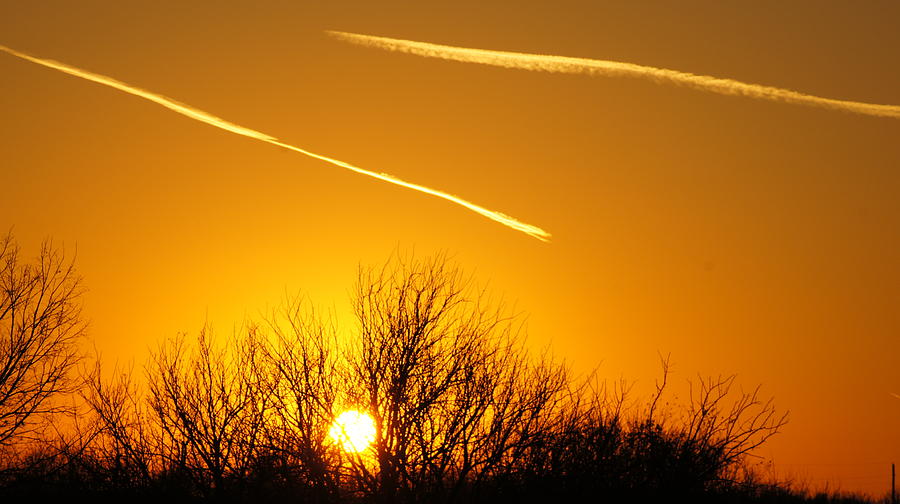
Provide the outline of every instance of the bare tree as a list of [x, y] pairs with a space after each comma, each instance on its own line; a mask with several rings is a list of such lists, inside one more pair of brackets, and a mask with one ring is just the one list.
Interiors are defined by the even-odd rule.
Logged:
[[274, 336], [267, 350], [267, 358], [274, 375], [274, 388], [272, 413], [266, 421], [266, 446], [280, 463], [283, 476], [316, 493], [315, 500], [323, 501], [338, 495], [340, 475], [340, 449], [329, 438], [329, 430], [336, 414], [335, 408], [341, 384], [337, 334], [333, 320], [324, 320], [311, 308], [306, 307], [299, 296], [287, 298], [281, 308], [273, 312], [267, 319], [267, 324]]
[[530, 449], [552, 421], [551, 414], [567, 385], [567, 370], [546, 360], [533, 363], [523, 346], [518, 327], [501, 307], [492, 307], [483, 290], [479, 290], [442, 256], [421, 260], [408, 260], [398, 256], [379, 270], [361, 270], [354, 300], [360, 338], [348, 356], [350, 403], [361, 406], [375, 418], [377, 471], [368, 471], [366, 464], [358, 464], [361, 480], [387, 500], [402, 500], [450, 491], [456, 493], [463, 487], [511, 466]]
[[83, 372], [80, 394], [87, 408], [84, 420], [76, 424], [79, 442], [75, 447], [85, 455], [81, 458], [92, 465], [93, 473], [102, 473], [104, 479], [114, 483], [117, 487], [136, 488], [147, 487], [162, 468], [159, 458], [153, 454], [163, 451], [164, 440], [161, 436], [162, 432], [156, 428], [140, 390], [133, 379], [131, 371], [121, 372], [114, 370], [112, 380], [103, 381], [101, 361], [98, 354], [94, 365]]
[[242, 492], [295, 490], [317, 501], [333, 501], [339, 490], [340, 449], [327, 439], [339, 386], [337, 341], [334, 326], [319, 317], [297, 297], [290, 298], [267, 318], [264, 328], [253, 326], [216, 346], [205, 328], [194, 342], [181, 335], [162, 344], [147, 365], [148, 391], [145, 395], [128, 374], [114, 370], [112, 379], [103, 380], [99, 356], [94, 366], [84, 371], [82, 393], [90, 414], [84, 418], [87, 461], [93, 464], [94, 471], [120, 488], [173, 489], [211, 496], [238, 496]]
[[735, 479], [754, 450], [778, 433], [787, 422], [788, 412], [778, 413], [771, 398], [763, 400], [759, 394], [759, 386], [750, 392], [734, 390], [735, 376], [699, 379], [699, 384], [689, 380], [689, 402], [659, 411], [659, 401], [665, 392], [671, 367], [668, 357], [661, 357], [663, 377], [656, 384], [656, 391], [646, 409], [638, 408], [626, 423], [618, 454], [624, 466], [620, 468], [622, 482], [630, 489], [697, 495], [741, 483]]
[[243, 483], [251, 469], [260, 445], [266, 415], [271, 408], [272, 392], [270, 377], [261, 349], [263, 342], [252, 328], [234, 340], [232, 345], [220, 348], [212, 344], [208, 329], [202, 329], [192, 350], [182, 335], [161, 346], [153, 356], [152, 363], [148, 368], [149, 404], [165, 440], [160, 456], [172, 471], [185, 471], [191, 475], [199, 490], [208, 496], [223, 497], [228, 490], [226, 485]]
[[20, 264], [19, 248], [9, 233], [0, 243], [0, 446], [8, 446], [21, 441], [34, 439], [47, 415], [64, 410], [63, 402], [54, 400], [56, 395], [69, 391], [72, 384], [69, 373], [79, 359], [78, 343], [84, 334], [86, 326], [81, 317], [81, 297], [83, 290], [73, 262], [67, 261], [63, 252], [53, 247], [52, 242], [46, 241], [42, 244], [36, 264]]
[[690, 384], [690, 402], [682, 431], [683, 440], [696, 451], [709, 454], [704, 475], [714, 479], [722, 479], [728, 470], [748, 456], [757, 448], [779, 432], [788, 421], [788, 412], [778, 414], [771, 398], [763, 399], [759, 396], [760, 386], [755, 387], [751, 392], [741, 391], [735, 394], [733, 390], [735, 375], [725, 377], [707, 378], [699, 377], [699, 385]]

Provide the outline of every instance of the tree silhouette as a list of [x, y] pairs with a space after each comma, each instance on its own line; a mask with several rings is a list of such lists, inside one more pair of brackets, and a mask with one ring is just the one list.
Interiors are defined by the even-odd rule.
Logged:
[[322, 319], [315, 310], [306, 307], [299, 296], [287, 297], [282, 306], [268, 316], [264, 327], [271, 331], [267, 338], [266, 357], [273, 374], [273, 407], [266, 424], [265, 448], [268, 458], [278, 466], [272, 468], [258, 467], [278, 473], [284, 484], [292, 479], [303, 483], [294, 487], [318, 501], [334, 500], [339, 493], [341, 473], [341, 451], [329, 438], [329, 430], [336, 415], [337, 402], [343, 385], [337, 333], [334, 321]]
[[[256, 325], [250, 323], [216, 345], [205, 328], [193, 341], [182, 335], [162, 342], [146, 366], [147, 387], [143, 393], [126, 372], [104, 381], [99, 364], [85, 373], [83, 395], [90, 410], [76, 460], [81, 468], [77, 480], [90, 488], [148, 495], [233, 499], [303, 500], [310, 502], [536, 502], [552, 498], [634, 500], [681, 498], [697, 500], [726, 494], [754, 481], [744, 470], [746, 457], [780, 430], [786, 420], [758, 391], [735, 391], [735, 377], [701, 378], [683, 406], [662, 401], [669, 381], [669, 359], [662, 359], [663, 374], [654, 394], [645, 401], [626, 399], [631, 389], [624, 380], [609, 386], [592, 375], [581, 381], [547, 353], [529, 353], [520, 321], [442, 255], [421, 259], [396, 255], [379, 268], [360, 268], [351, 300], [357, 325], [346, 334], [294, 296]], [[349, 408], [371, 415], [376, 425], [374, 444], [362, 452], [345, 452], [328, 434], [336, 417]]]
[[81, 280], [76, 272], [73, 261], [66, 261], [64, 254], [49, 241], [43, 241], [36, 263], [20, 263], [20, 249], [10, 233], [0, 242], [0, 447], [8, 447], [14, 444], [35, 439], [48, 415], [66, 410], [61, 402], [53, 399], [59, 394], [69, 391], [72, 383], [69, 372], [78, 360], [78, 344], [85, 331], [85, 325], [81, 317]]
[[83, 371], [80, 395], [90, 412], [85, 422], [77, 424], [78, 430], [73, 443], [69, 443], [69, 453], [84, 454], [79, 457], [81, 462], [89, 464], [95, 478], [112, 483], [114, 487], [131, 490], [145, 488], [165, 467], [159, 455], [166, 452], [166, 444], [132, 375], [131, 370], [120, 372], [116, 369], [111, 380], [104, 380], [100, 358], [98, 354], [93, 366]]
[[235, 338], [229, 347], [220, 348], [211, 344], [209, 330], [204, 328], [191, 349], [182, 335], [162, 346], [154, 354], [148, 371], [149, 393], [149, 406], [163, 435], [165, 464], [171, 469], [188, 472], [198, 489], [206, 496], [222, 497], [235, 483], [239, 485], [247, 478], [255, 459], [264, 431], [264, 423], [272, 402], [271, 372], [260, 350], [264, 344], [252, 328]]
[[504, 315], [502, 307], [492, 307], [483, 290], [479, 290], [442, 256], [424, 260], [408, 260], [397, 256], [380, 269], [360, 269], [354, 302], [359, 334], [348, 356], [350, 402], [369, 412], [375, 418], [377, 471], [369, 471], [365, 464], [357, 464], [364, 484], [387, 501], [404, 500], [445, 492], [458, 493], [462, 488], [510, 468], [551, 424], [553, 408], [566, 389], [568, 377], [565, 367], [545, 361], [534, 362], [524, 348], [515, 321]]

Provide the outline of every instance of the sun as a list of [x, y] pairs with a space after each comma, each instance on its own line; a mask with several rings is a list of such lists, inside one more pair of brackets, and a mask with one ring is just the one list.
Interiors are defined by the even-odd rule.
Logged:
[[329, 435], [333, 441], [339, 444], [344, 451], [354, 453], [358, 453], [366, 450], [375, 439], [376, 430], [374, 421], [372, 417], [366, 413], [354, 410], [347, 410], [336, 417], [329, 431]]

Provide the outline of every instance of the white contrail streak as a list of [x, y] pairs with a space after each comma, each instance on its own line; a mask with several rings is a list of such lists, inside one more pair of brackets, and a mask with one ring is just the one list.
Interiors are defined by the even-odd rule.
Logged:
[[155, 93], [135, 87], [103, 75], [93, 73], [56, 61], [37, 58], [1, 45], [0, 50], [22, 59], [78, 77], [120, 90], [158, 104], [180, 114], [210, 125], [236, 134], [266, 142], [349, 170], [393, 184], [450, 201], [506, 226], [527, 234], [542, 241], [549, 241], [551, 234], [538, 227], [521, 222], [510, 216], [487, 209], [463, 199], [436, 189], [405, 181], [389, 174], [370, 171], [339, 160], [311, 152], [283, 142], [274, 137], [227, 121], [195, 108]]
[[622, 76], [647, 78], [660, 83], [673, 83], [720, 94], [741, 96], [811, 106], [875, 116], [900, 118], [900, 106], [865, 103], [825, 98], [785, 89], [742, 82], [736, 80], [699, 75], [672, 70], [614, 61], [466, 48], [336, 31], [325, 31], [329, 35], [341, 40], [360, 45], [421, 56], [463, 62], [534, 71], [605, 76]]

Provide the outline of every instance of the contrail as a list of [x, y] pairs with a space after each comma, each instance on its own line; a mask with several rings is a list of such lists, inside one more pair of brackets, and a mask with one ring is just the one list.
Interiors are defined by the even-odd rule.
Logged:
[[747, 83], [730, 79], [699, 75], [678, 71], [622, 62], [571, 57], [510, 52], [458, 47], [336, 31], [325, 31], [331, 36], [344, 41], [360, 45], [421, 56], [463, 62], [534, 71], [603, 76], [620, 76], [648, 78], [659, 83], [673, 83], [701, 90], [727, 95], [735, 95], [883, 117], [900, 118], [900, 106], [865, 103], [825, 98], [780, 88]]
[[900, 395], [899, 395], [895, 393], [892, 392], [889, 394], [898, 399], [900, 399]]
[[152, 92], [138, 88], [106, 76], [90, 72], [56, 61], [34, 57], [1, 45], [0, 50], [15, 56], [49, 68], [120, 90], [156, 103], [173, 111], [196, 120], [233, 133], [265, 142], [371, 177], [393, 184], [450, 201], [506, 226], [527, 234], [542, 241], [549, 241], [551, 234], [538, 227], [521, 222], [514, 218], [505, 214], [487, 209], [463, 199], [436, 189], [405, 181], [389, 174], [370, 171], [339, 160], [311, 152], [296, 146], [285, 143], [267, 134], [232, 123], [190, 106]]

